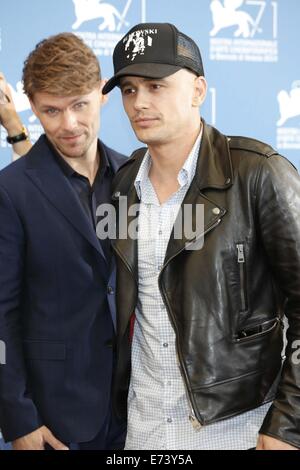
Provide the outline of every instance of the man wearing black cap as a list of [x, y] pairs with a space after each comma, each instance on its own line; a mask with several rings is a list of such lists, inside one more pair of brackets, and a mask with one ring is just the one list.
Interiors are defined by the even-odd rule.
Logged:
[[[206, 124], [199, 114], [199, 108], [205, 99], [206, 85], [200, 52], [195, 42], [171, 24], [137, 24], [117, 45], [114, 52], [115, 76], [104, 86], [103, 93], [108, 93], [116, 84], [120, 87], [125, 110], [138, 139], [148, 148], [137, 150], [116, 176], [113, 195], [116, 205], [126, 196], [129, 209], [128, 228], [132, 226], [134, 204], [138, 204], [138, 235], [117, 240], [114, 245], [118, 266], [118, 358], [115, 385], [115, 400], [120, 414], [125, 415], [128, 402], [128, 424], [126, 449], [300, 449], [300, 372], [297, 347], [300, 336], [300, 180], [294, 167], [267, 144], [244, 137], [228, 137]], [[288, 318], [286, 358], [282, 361], [283, 334], [282, 321], [284, 313]]]

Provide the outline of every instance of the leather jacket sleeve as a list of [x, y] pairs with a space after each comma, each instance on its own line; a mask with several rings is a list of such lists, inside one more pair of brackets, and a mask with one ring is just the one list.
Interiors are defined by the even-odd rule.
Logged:
[[257, 219], [261, 238], [274, 276], [286, 299], [285, 312], [288, 322], [286, 356], [283, 366], [276, 397], [265, 418], [260, 433], [274, 437], [300, 448], [300, 317], [300, 179], [298, 173], [286, 159], [277, 154], [263, 160], [260, 173], [257, 179], [256, 194]]

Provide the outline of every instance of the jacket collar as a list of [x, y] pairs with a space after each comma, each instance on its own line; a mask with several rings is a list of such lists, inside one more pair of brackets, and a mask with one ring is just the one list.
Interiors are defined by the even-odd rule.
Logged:
[[229, 147], [229, 141], [227, 137], [219, 132], [218, 130], [206, 124], [203, 119], [203, 136], [200, 148], [195, 181], [200, 191], [207, 188], [218, 189], [226, 189], [232, 185], [233, 173]]
[[[200, 191], [207, 188], [218, 189], [226, 189], [232, 185], [233, 172], [229, 146], [229, 139], [212, 126], [207, 125], [204, 119], [202, 119], [203, 125], [203, 133], [202, 137], [194, 182]], [[124, 166], [131, 165], [130, 175], [130, 179], [127, 178], [122, 180], [114, 190], [122, 195], [128, 194], [128, 189], [134, 189], [134, 182], [139, 170], [145, 154], [148, 149], [142, 148], [133, 153], [130, 159], [126, 162]], [[134, 180], [132, 181], [132, 175], [134, 175]]]

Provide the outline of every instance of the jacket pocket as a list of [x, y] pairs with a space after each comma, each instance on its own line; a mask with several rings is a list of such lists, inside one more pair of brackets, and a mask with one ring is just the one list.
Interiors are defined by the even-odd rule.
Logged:
[[240, 310], [242, 311], [246, 311], [248, 307], [247, 294], [247, 289], [246, 268], [245, 249], [243, 243], [238, 243], [237, 245], [236, 243], [237, 253], [237, 260], [239, 271], [239, 286]]
[[266, 335], [272, 332], [281, 322], [280, 318], [276, 317], [258, 324], [246, 326], [244, 329], [237, 333], [235, 340], [235, 342], [240, 343], [252, 340]]
[[40, 360], [62, 361], [66, 359], [66, 346], [63, 342], [58, 342], [35, 340], [23, 340], [24, 350], [24, 354], [27, 359]]

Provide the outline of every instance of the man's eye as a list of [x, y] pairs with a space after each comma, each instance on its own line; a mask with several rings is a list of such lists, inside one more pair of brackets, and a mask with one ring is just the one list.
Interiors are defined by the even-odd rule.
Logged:
[[74, 109], [81, 109], [85, 107], [87, 103], [85, 102], [78, 102], [80, 103], [76, 103], [74, 107], [76, 108]]
[[134, 93], [134, 89], [132, 88], [123, 88], [122, 90], [122, 94], [125, 95], [129, 95]]
[[159, 84], [151, 84], [151, 88], [155, 90], [157, 90], [161, 88], [161, 85]]
[[45, 111], [47, 115], [52, 116], [56, 115], [58, 112], [58, 110], [53, 108], [50, 108]]

